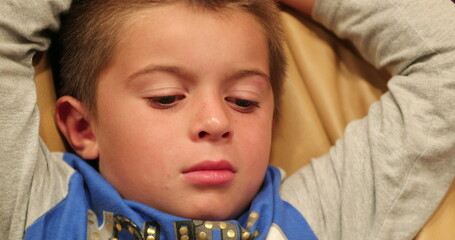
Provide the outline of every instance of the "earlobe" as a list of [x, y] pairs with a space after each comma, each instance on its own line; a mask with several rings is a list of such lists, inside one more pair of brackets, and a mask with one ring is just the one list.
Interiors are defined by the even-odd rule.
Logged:
[[70, 96], [63, 96], [57, 100], [56, 109], [56, 122], [59, 129], [65, 137], [75, 152], [83, 158], [89, 160], [99, 158], [98, 144], [92, 128], [92, 123], [88, 116], [88, 112], [80, 101]]

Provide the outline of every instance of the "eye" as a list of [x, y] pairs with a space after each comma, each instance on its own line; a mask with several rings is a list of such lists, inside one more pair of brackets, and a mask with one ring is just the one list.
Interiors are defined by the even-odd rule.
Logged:
[[167, 109], [172, 107], [176, 105], [180, 101], [184, 99], [186, 97], [182, 95], [172, 95], [170, 96], [166, 96], [152, 97], [148, 98], [149, 103], [153, 106], [152, 107], [159, 109]]
[[259, 108], [259, 104], [258, 102], [240, 98], [230, 97], [228, 97], [224, 99], [233, 105], [236, 110], [243, 113], [248, 113], [252, 112], [257, 108]]

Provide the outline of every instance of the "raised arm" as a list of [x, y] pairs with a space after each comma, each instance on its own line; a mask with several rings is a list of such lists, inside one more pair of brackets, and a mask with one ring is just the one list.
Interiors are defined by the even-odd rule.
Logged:
[[[32, 58], [37, 51], [45, 51], [50, 43], [49, 37], [52, 31], [57, 31], [59, 24], [59, 14], [70, 6], [70, 0], [1, 0], [0, 5], [0, 187], [1, 191], [0, 198], [0, 239], [22, 239], [23, 229], [27, 223], [25, 219], [32, 220], [29, 205], [29, 195], [32, 188], [33, 177], [38, 168], [49, 170], [53, 166], [48, 166], [45, 160], [46, 149], [40, 142], [38, 133], [39, 113], [36, 104], [36, 93], [33, 81], [34, 73], [32, 62]], [[43, 201], [43, 205], [49, 204]], [[47, 193], [50, 197], [54, 195]]]
[[330, 0], [317, 0], [311, 16], [339, 36], [350, 40], [367, 60], [380, 69], [387, 69], [393, 76], [388, 84], [389, 90], [381, 99], [371, 107], [368, 116], [351, 124], [346, 128], [344, 137], [325, 156], [315, 160], [307, 167], [288, 179], [283, 185], [282, 195], [302, 212], [320, 239], [413, 239], [442, 199], [455, 175], [455, 24], [455, 5], [449, 0], [418, 1]]

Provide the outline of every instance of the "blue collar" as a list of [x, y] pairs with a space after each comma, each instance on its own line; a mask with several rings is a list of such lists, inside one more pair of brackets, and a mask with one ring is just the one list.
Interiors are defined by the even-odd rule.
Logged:
[[280, 198], [279, 191], [281, 180], [280, 171], [274, 167], [269, 167], [266, 174], [262, 188], [251, 203], [250, 208], [237, 219], [219, 222], [194, 220], [181, 218], [164, 213], [143, 204], [122, 199], [118, 192], [94, 169], [76, 155], [64, 154], [64, 160], [76, 170], [69, 182], [69, 192], [66, 198], [27, 229], [25, 239], [46, 239], [50, 236], [54, 239], [62, 239], [66, 237], [73, 239], [131, 239], [142, 240], [161, 239], [196, 240], [211, 239], [215, 240], [246, 239], [316, 239], [306, 221], [294, 207]]

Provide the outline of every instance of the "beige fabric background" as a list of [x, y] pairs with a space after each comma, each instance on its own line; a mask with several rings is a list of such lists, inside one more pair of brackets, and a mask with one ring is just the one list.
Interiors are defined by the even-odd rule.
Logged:
[[[365, 116], [370, 104], [375, 101], [387, 90], [386, 85], [388, 77], [386, 73], [376, 70], [362, 59], [346, 42], [341, 41], [325, 30], [309, 20], [297, 17], [288, 11], [282, 13], [286, 35], [286, 52], [289, 63], [289, 69], [287, 78], [284, 84], [284, 92], [282, 98], [281, 116], [275, 127], [271, 159], [271, 163], [284, 169], [290, 174], [307, 163], [312, 158], [324, 154], [335, 141], [342, 136], [344, 128], [348, 122]], [[35, 82], [37, 83], [38, 103], [41, 113], [40, 135], [51, 151], [65, 151], [65, 145], [59, 135], [54, 122], [55, 95], [53, 86], [51, 69], [48, 63], [46, 54], [38, 54], [35, 59]], [[455, 181], [447, 196], [429, 221], [416, 238], [418, 240], [455, 240]]]

